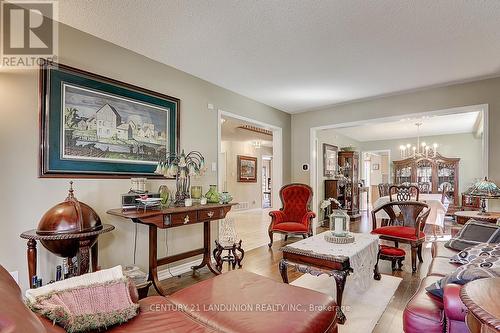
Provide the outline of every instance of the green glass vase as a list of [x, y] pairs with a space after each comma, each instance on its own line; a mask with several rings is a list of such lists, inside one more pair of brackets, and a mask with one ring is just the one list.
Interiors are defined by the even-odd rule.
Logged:
[[220, 196], [217, 190], [217, 185], [210, 185], [209, 191], [205, 194], [206, 199], [207, 197], [207, 202], [210, 203], [219, 203], [220, 199]]

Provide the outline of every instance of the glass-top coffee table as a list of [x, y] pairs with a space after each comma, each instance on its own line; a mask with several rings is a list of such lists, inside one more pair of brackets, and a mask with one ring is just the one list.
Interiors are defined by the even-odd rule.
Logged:
[[377, 262], [377, 258], [379, 249], [378, 240], [378, 235], [354, 233], [355, 242], [347, 244], [337, 244], [331, 243], [325, 240], [325, 234], [331, 231], [328, 231], [288, 245], [280, 249], [283, 253], [283, 257], [279, 263], [280, 272], [284, 283], [288, 283], [288, 267], [302, 273], [307, 273], [316, 276], [324, 274], [334, 278], [336, 282], [336, 290], [338, 321], [341, 325], [345, 322], [346, 318], [342, 310], [342, 297], [347, 276], [350, 275], [354, 278], [356, 287], [364, 291], [369, 288], [373, 279], [380, 280], [381, 277], [378, 271]]

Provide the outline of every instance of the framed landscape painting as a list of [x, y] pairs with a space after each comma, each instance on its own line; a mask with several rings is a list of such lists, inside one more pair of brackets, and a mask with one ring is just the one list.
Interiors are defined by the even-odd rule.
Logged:
[[323, 173], [325, 177], [334, 177], [337, 171], [338, 159], [338, 147], [336, 146], [324, 143], [323, 146]]
[[237, 163], [238, 175], [237, 182], [257, 182], [257, 158], [248, 156], [238, 155], [237, 158]]
[[157, 177], [154, 173], [158, 161], [165, 158], [167, 152], [174, 152], [178, 150], [179, 142], [179, 99], [63, 65], [46, 62], [42, 65], [40, 73], [40, 148], [40, 177], [84, 177], [93, 178], [104, 177], [109, 178], [138, 176]]

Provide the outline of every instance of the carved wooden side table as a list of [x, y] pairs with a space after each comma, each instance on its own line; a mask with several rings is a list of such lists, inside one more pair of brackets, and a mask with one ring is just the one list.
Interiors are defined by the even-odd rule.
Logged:
[[341, 324], [345, 323], [346, 317], [342, 310], [342, 298], [347, 276], [352, 275], [356, 279], [357, 285], [364, 289], [370, 286], [372, 279], [380, 280], [381, 276], [378, 271], [377, 260], [379, 248], [377, 235], [353, 233], [355, 240], [353, 243], [345, 244], [336, 244], [330, 243], [325, 240], [325, 234], [331, 231], [325, 232], [288, 245], [280, 249], [283, 253], [283, 258], [279, 263], [279, 269], [284, 283], [288, 283], [288, 268], [292, 268], [297, 271], [303, 273], [307, 273], [316, 276], [324, 274], [334, 278], [336, 283], [336, 297], [338, 322]]
[[[242, 265], [241, 263], [244, 257], [244, 251], [241, 245], [242, 241], [241, 240], [237, 243], [227, 244], [222, 244], [217, 240], [215, 240], [216, 247], [213, 251], [213, 255], [216, 262], [216, 268], [220, 271], [222, 271], [223, 262], [227, 262], [231, 265], [233, 269], [238, 265], [241, 269]], [[225, 250], [228, 254], [225, 256], [222, 255]]]
[[472, 333], [489, 333], [500, 332], [500, 278], [489, 278], [485, 279], [480, 279], [467, 283], [461, 290], [460, 297], [468, 310], [466, 321], [467, 326]]

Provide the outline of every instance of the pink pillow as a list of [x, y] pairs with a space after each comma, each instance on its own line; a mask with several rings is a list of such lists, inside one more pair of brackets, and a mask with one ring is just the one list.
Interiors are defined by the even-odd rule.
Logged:
[[139, 306], [132, 301], [129, 289], [129, 282], [127, 278], [122, 278], [101, 283], [96, 283], [84, 286], [52, 292], [46, 295], [36, 297], [34, 301], [28, 301], [28, 306], [35, 312], [49, 319], [63, 327], [69, 332], [79, 332], [103, 328], [107, 328], [112, 325], [124, 323], [132, 318], [137, 314]]

